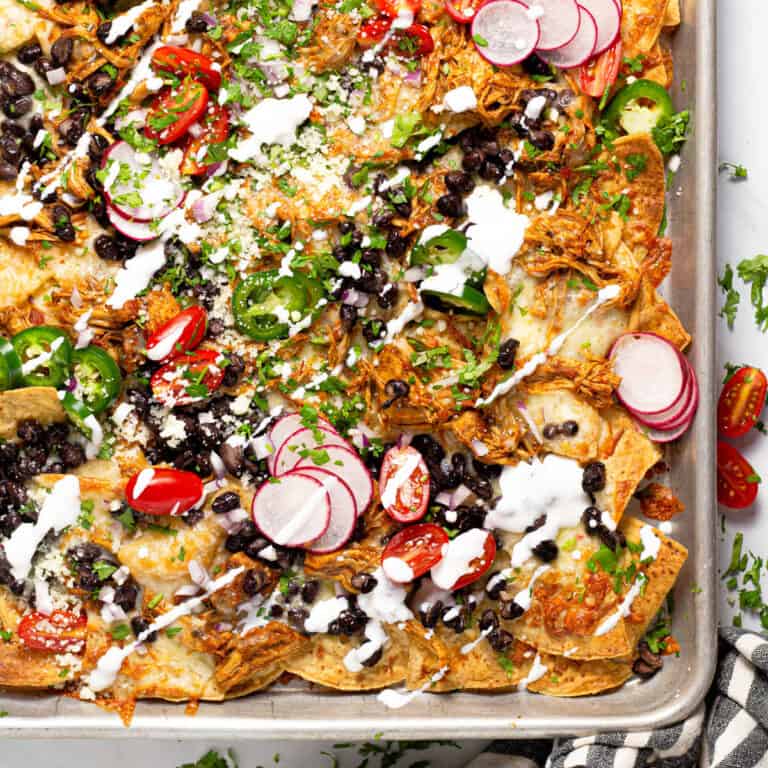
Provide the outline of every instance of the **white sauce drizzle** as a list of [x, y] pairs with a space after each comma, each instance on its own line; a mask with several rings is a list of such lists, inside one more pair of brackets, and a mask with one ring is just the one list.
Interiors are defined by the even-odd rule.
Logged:
[[405, 461], [387, 481], [381, 494], [381, 503], [386, 508], [390, 507], [396, 504], [397, 500], [397, 495], [400, 490], [407, 481], [420, 462], [421, 458], [420, 454], [409, 452], [406, 456]]
[[214, 593], [232, 583], [245, 569], [241, 566], [230, 571], [212, 582], [207, 590], [200, 595], [180, 604], [158, 618], [132, 642], [121, 648], [116, 646], [111, 647], [105, 654], [100, 657], [95, 667], [87, 678], [87, 686], [94, 692], [102, 691], [113, 685], [123, 663], [147, 638], [151, 634], [166, 628], [182, 617], [188, 615]]
[[640, 593], [647, 580], [643, 574], [638, 576], [616, 611], [601, 622], [594, 634], [596, 636], [601, 636], [611, 631], [618, 623], [621, 619], [625, 618], [629, 615], [633, 603], [635, 599]]
[[548, 357], [556, 355], [560, 350], [570, 335], [575, 332], [586, 319], [602, 305], [616, 298], [620, 292], [620, 288], [616, 283], [603, 288], [598, 292], [596, 301], [586, 310], [576, 323], [553, 339], [546, 351], [540, 352], [534, 355], [512, 376], [499, 383], [487, 397], [478, 399], [476, 403], [478, 407], [491, 404], [499, 397], [505, 395], [524, 379], [533, 373]]
[[535, 657], [528, 675], [522, 679], [518, 685], [518, 689], [526, 690], [530, 684], [535, 682], [543, 677], [548, 670], [548, 667], [542, 663], [538, 652]]
[[652, 527], [648, 525], [644, 525], [640, 531], [640, 537], [643, 548], [639, 556], [640, 562], [650, 558], [655, 560], [659, 552], [661, 544], [660, 540], [656, 535]]
[[393, 689], [386, 689], [380, 692], [377, 696], [378, 701], [390, 709], [400, 709], [422, 695], [433, 685], [443, 679], [449, 670], [449, 666], [444, 666], [417, 690], [408, 692], [403, 689], [399, 690]]
[[431, 570], [431, 578], [435, 585], [444, 589], [451, 589], [459, 579], [469, 571], [472, 562], [483, 557], [486, 543], [489, 534], [484, 529], [471, 529], [459, 535], [448, 543], [443, 549], [443, 558]]

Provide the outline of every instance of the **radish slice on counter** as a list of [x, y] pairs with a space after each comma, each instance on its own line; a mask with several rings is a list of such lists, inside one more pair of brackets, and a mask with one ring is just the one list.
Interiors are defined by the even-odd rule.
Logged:
[[265, 536], [278, 545], [292, 547], [302, 546], [323, 536], [329, 528], [331, 515], [331, 504], [329, 494], [323, 483], [313, 477], [295, 473], [291, 473], [262, 484], [254, 496], [251, 510], [254, 523]]
[[540, 37], [537, 47], [537, 51], [546, 51], [561, 48], [573, 40], [579, 30], [580, 22], [580, 13], [576, 0], [521, 0], [529, 9], [529, 15], [538, 21], [540, 29]]
[[118, 141], [105, 151], [102, 162], [102, 168], [106, 176], [104, 184], [105, 199], [125, 218], [139, 222], [148, 222], [164, 217], [181, 205], [186, 194], [178, 178], [173, 178], [160, 164], [158, 159], [145, 154], [138, 154], [126, 141]]
[[688, 371], [682, 356], [674, 345], [656, 334], [643, 332], [623, 334], [612, 346], [609, 355], [613, 362], [614, 371], [622, 380], [616, 392], [620, 401], [633, 413], [642, 416], [659, 414], [673, 407], [684, 397], [686, 378]]
[[157, 239], [160, 233], [148, 223], [129, 220], [123, 216], [111, 205], [107, 203], [106, 208], [107, 215], [110, 222], [115, 228], [119, 232], [128, 238], [140, 242], [146, 242]]
[[280, 476], [288, 472], [301, 462], [304, 457], [301, 453], [307, 450], [321, 450], [320, 445], [324, 448], [332, 445], [345, 448], [349, 447], [345, 440], [340, 436], [320, 430], [319, 442], [313, 429], [306, 428], [300, 428], [285, 440], [274, 456], [270, 470], [274, 476]]
[[577, 33], [572, 40], [562, 47], [554, 50], [541, 52], [541, 57], [549, 63], [562, 69], [574, 68], [580, 66], [590, 59], [594, 53], [598, 37], [597, 25], [593, 16], [586, 8], [579, 4], [580, 24]]
[[296, 470], [296, 474], [310, 477], [322, 483], [328, 492], [330, 501], [330, 521], [327, 531], [320, 537], [304, 546], [308, 551], [319, 554], [331, 552], [338, 549], [348, 541], [354, 531], [357, 518], [357, 507], [354, 495], [346, 482], [333, 473], [320, 467], [308, 467]]
[[622, 13], [615, 0], [579, 0], [580, 4], [592, 15], [597, 26], [597, 39], [593, 55], [597, 55], [606, 50], [615, 42], [620, 33], [621, 19]]
[[535, 19], [527, 6], [518, 0], [490, 0], [477, 11], [472, 22], [471, 33], [477, 49], [481, 56], [493, 64], [499, 66], [509, 66], [519, 63], [529, 56], [537, 47], [540, 35], [539, 23]]
[[[365, 512], [373, 497], [373, 484], [370, 473], [355, 451], [350, 448], [337, 445], [322, 445], [316, 450], [323, 450], [327, 453], [329, 460], [320, 467], [338, 476], [349, 486], [355, 498], [358, 514]], [[311, 468], [319, 466], [310, 457], [301, 460], [296, 466], [294, 472], [306, 468]]]
[[[274, 474], [273, 469], [274, 458], [282, 445], [286, 440], [298, 430], [307, 427], [307, 424], [303, 423], [301, 414], [296, 413], [292, 413], [279, 417], [270, 428], [268, 432], [268, 438], [274, 450], [268, 461], [269, 470]], [[339, 435], [331, 424], [325, 420], [319, 419], [316, 427], [323, 432], [334, 435]]]

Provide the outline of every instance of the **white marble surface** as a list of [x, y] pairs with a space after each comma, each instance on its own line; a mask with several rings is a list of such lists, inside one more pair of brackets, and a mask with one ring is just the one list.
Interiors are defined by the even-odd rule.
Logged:
[[[720, 160], [744, 164], [749, 170], [749, 181], [737, 183], [722, 177], [719, 183], [718, 216], [718, 257], [721, 265], [768, 251], [768, 142], [765, 138], [768, 121], [768, 104], [759, 74], [762, 63], [760, 52], [765, 46], [764, 30], [768, 27], [768, 4], [763, 0], [720, 0], [718, 4], [719, 106]], [[276, 768], [275, 755], [279, 755], [279, 768], [330, 768], [332, 764], [320, 751], [332, 749], [331, 743], [238, 742], [211, 744], [204, 741], [105, 742], [4, 740], [0, 753], [0, 764], [5, 768], [131, 768], [144, 767], [173, 768], [202, 755], [210, 747], [234, 747], [241, 768]], [[746, 292], [733, 332], [719, 319], [718, 359], [721, 364], [725, 361], [751, 363], [768, 371], [768, 338], [756, 330]], [[755, 506], [741, 513], [726, 512], [727, 524], [722, 543], [723, 558], [729, 557], [732, 537], [738, 529], [745, 532], [745, 541], [759, 554], [768, 554], [768, 492], [764, 488]], [[405, 765], [419, 759], [432, 757], [441, 768], [460, 768], [481, 748], [477, 742], [465, 742], [462, 751], [447, 749], [414, 755]], [[759, 474], [768, 479], [768, 438], [755, 432], [741, 444]], [[353, 768], [361, 761], [352, 750], [336, 750], [340, 768]], [[722, 615], [729, 620], [734, 611], [722, 598]]]

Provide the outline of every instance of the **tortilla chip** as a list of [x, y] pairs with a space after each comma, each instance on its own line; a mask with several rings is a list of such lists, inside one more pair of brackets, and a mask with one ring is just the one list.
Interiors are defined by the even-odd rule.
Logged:
[[624, 48], [624, 54], [629, 57], [633, 57], [640, 53], [644, 53], [650, 50], [657, 41], [666, 18], [666, 10], [670, 0], [624, 0], [623, 7], [621, 30], [621, 37]]
[[373, 666], [358, 672], [349, 672], [344, 663], [344, 658], [349, 651], [359, 646], [363, 640], [359, 635], [351, 638], [341, 636], [317, 635], [311, 637], [309, 647], [307, 651], [288, 660], [285, 666], [285, 670], [308, 681], [339, 690], [366, 690], [379, 689], [401, 682], [406, 679], [409, 653], [405, 632], [392, 625], [386, 625], [386, 631], [390, 639], [384, 648], [382, 658]]
[[0, 392], [0, 438], [7, 439], [15, 438], [18, 425], [22, 420], [34, 418], [43, 425], [65, 421], [67, 417], [55, 389], [51, 387], [24, 387]]
[[673, 27], [678, 26], [681, 22], [681, 15], [680, 0], [668, 0], [667, 6], [665, 12], [663, 22], [663, 27]]
[[641, 283], [640, 291], [633, 307], [627, 331], [640, 331], [647, 330], [658, 334], [669, 340], [682, 351], [690, 344], [691, 338], [678, 317], [666, 301], [662, 299], [648, 280], [644, 279]]

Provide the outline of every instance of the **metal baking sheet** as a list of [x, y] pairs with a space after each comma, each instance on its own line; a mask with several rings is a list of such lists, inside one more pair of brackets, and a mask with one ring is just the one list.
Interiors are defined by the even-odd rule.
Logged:
[[[716, 654], [716, 575], [714, 450], [715, 446], [714, 401], [714, 188], [716, 149], [715, 132], [715, 0], [684, 0], [682, 25], [673, 38], [676, 104], [691, 107], [694, 127], [669, 199], [670, 233], [674, 241], [673, 269], [664, 292], [694, 338], [690, 359], [699, 377], [701, 404], [693, 429], [672, 452], [672, 483], [688, 508], [674, 523], [673, 536], [689, 547], [690, 557], [678, 582], [674, 632], [683, 649], [680, 659], [670, 659], [658, 675], [646, 683], [631, 682], [614, 693], [581, 699], [558, 699], [528, 693], [423, 695], [401, 710], [388, 710], [371, 695], [336, 693], [306, 686], [289, 686], [221, 704], [202, 703], [195, 717], [186, 716], [183, 703], [139, 702], [131, 728], [125, 728], [118, 717], [90, 704], [46, 694], [0, 693], [0, 709], [11, 713], [0, 721], [0, 733], [6, 736], [43, 737], [154, 737], [213, 738], [366, 739], [380, 733], [383, 738], [518, 738], [656, 727], [681, 720], [702, 701], [714, 673]], [[693, 598], [692, 586], [703, 590]]]

